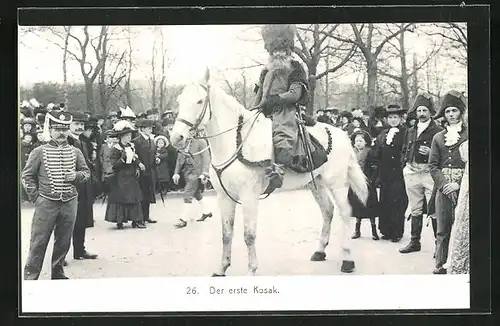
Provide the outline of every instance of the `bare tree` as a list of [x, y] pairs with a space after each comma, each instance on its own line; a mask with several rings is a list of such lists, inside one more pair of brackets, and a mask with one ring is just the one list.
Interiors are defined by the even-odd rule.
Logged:
[[[327, 24], [323, 25], [317, 24], [313, 24], [308, 26], [299, 26], [296, 36], [300, 45], [294, 47], [293, 52], [307, 65], [309, 76], [309, 84], [311, 97], [307, 107], [308, 115], [314, 115], [314, 101], [316, 85], [316, 81], [335, 72], [345, 65], [352, 57], [356, 50], [356, 45], [347, 45], [345, 41], [336, 42], [333, 46], [330, 41], [330, 37], [340, 25], [338, 24]], [[328, 66], [329, 67], [318, 73], [318, 68], [321, 60], [325, 58], [329, 61]], [[337, 59], [336, 63], [330, 67], [330, 59]]]
[[[378, 75], [378, 62], [379, 56], [388, 42], [413, 25], [412, 23], [403, 24], [395, 31], [384, 32], [379, 26], [372, 23], [362, 24], [359, 26], [356, 24], [350, 24], [353, 33], [353, 37], [347, 37], [330, 33], [327, 34], [340, 41], [351, 43], [357, 46], [360, 50], [366, 63], [367, 79], [367, 107], [373, 107], [376, 105], [377, 101], [378, 85], [377, 81]], [[380, 39], [377, 45], [377, 39]]]
[[160, 94], [159, 100], [160, 102], [160, 109], [161, 113], [163, 113], [165, 109], [165, 105], [166, 87], [166, 70], [170, 64], [170, 62], [167, 62], [167, 52], [168, 54], [167, 48], [165, 42], [163, 30], [164, 29], [160, 28], [161, 46], [161, 76], [159, 88]]
[[[155, 108], [156, 106], [156, 91], [157, 87], [156, 76], [156, 56], [157, 52], [156, 43], [156, 36], [153, 40], [151, 59], [150, 63], [151, 67], [151, 74], [150, 78], [151, 88], [151, 99], [152, 107]], [[156, 32], [156, 28], [152, 31]]]
[[444, 41], [447, 52], [447, 56], [449, 57], [461, 65], [466, 67], [467, 65], [468, 35], [467, 37], [467, 25], [464, 23], [447, 23], [445, 24], [433, 24], [427, 34], [433, 36], [437, 36], [441, 37]]
[[66, 26], [64, 27], [65, 33], [64, 45], [63, 54], [63, 60], [62, 64], [63, 72], [64, 97], [64, 103], [67, 107], [68, 103], [68, 93], [67, 72], [67, 59], [69, 40], [71, 30], [71, 26]]
[[133, 63], [132, 58], [132, 45], [130, 27], [128, 27], [127, 30], [128, 38], [127, 36], [128, 52], [128, 68], [127, 77], [125, 83], [125, 90], [126, 106], [133, 107], [132, 103], [131, 86], [131, 79]]
[[[398, 23], [399, 24], [394, 24], [397, 30], [401, 31], [395, 38], [396, 42], [388, 41], [387, 44], [390, 45], [389, 50], [392, 48], [395, 52], [395, 56], [399, 58], [400, 67], [399, 72], [396, 73], [390, 72], [391, 69], [387, 63], [384, 67], [384, 63], [381, 59], [378, 65], [378, 73], [383, 76], [393, 79], [400, 84], [401, 103], [404, 108], [409, 108], [410, 96], [410, 79], [417, 74], [420, 69], [426, 65], [428, 61], [438, 53], [442, 46], [442, 42], [439, 44], [434, 43], [432, 48], [429, 52], [428, 50], [424, 60], [420, 64], [416, 65], [416, 57], [414, 57], [413, 65], [412, 69], [408, 69], [406, 41], [406, 35], [408, 31], [408, 28], [404, 28], [404, 24]], [[391, 28], [389, 24], [387, 28]]]

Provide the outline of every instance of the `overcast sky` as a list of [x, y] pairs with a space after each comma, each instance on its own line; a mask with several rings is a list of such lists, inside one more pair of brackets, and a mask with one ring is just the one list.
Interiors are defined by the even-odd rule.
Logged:
[[[192, 25], [190, 26], [163, 26], [166, 44], [168, 42], [169, 57], [172, 63], [168, 71], [168, 84], [183, 84], [200, 75], [206, 65], [225, 72], [226, 79], [233, 80], [239, 77], [240, 72], [229, 68], [254, 65], [256, 60], [261, 62], [265, 61], [266, 55], [256, 26], [234, 25]], [[57, 41], [55, 37], [48, 32], [39, 34], [43, 37], [32, 34], [23, 35], [19, 47], [19, 77], [21, 85], [25, 85], [45, 81], [50, 81], [62, 83], [63, 78], [62, 69], [62, 49], [50, 43], [47, 39]], [[151, 73], [151, 68], [148, 62], [151, 58], [152, 48], [154, 37], [151, 26], [132, 26], [131, 28], [136, 35], [133, 39], [134, 59], [138, 66], [133, 72], [132, 79], [139, 80], [146, 80]], [[414, 51], [421, 58], [429, 48], [429, 40], [416, 37], [410, 33], [406, 33], [410, 57]], [[466, 83], [466, 76], [463, 69], [459, 69], [453, 62], [442, 62], [441, 66], [451, 80], [462, 83]], [[83, 81], [77, 61], [68, 61], [68, 81], [79, 83]], [[337, 82], [353, 82], [357, 76], [353, 74], [348, 74], [338, 78]], [[260, 67], [246, 71], [251, 81], [258, 78]], [[123, 49], [127, 48], [127, 40], [113, 42], [113, 46]], [[100, 27], [91, 27], [94, 34]], [[243, 39], [252, 39], [257, 41], [248, 41]], [[82, 27], [74, 27], [78, 30]]]

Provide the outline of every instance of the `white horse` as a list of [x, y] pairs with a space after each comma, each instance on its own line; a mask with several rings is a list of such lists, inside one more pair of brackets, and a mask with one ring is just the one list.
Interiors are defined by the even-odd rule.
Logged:
[[[231, 264], [231, 253], [236, 202], [241, 202], [244, 222], [244, 238], [248, 252], [248, 275], [255, 275], [258, 265], [255, 246], [259, 197], [268, 185], [263, 168], [238, 159], [238, 152], [252, 153], [252, 148], [265, 153], [258, 153], [272, 160], [272, 136], [270, 126], [267, 133], [262, 135], [263, 125], [270, 125], [270, 121], [257, 111], [248, 111], [238, 101], [210, 82], [210, 74], [208, 68], [205, 75], [199, 82], [186, 85], [178, 98], [179, 112], [171, 134], [171, 142], [177, 149], [184, 149], [190, 130], [204, 127], [211, 151], [212, 168], [210, 172], [210, 179], [217, 193], [217, 199], [222, 221], [222, 235], [223, 249], [220, 267], [212, 276], [225, 276], [226, 271]], [[328, 124], [318, 123], [306, 129], [327, 148], [331, 149], [328, 155], [328, 161], [313, 172], [317, 189], [313, 186], [311, 173], [297, 173], [287, 168], [282, 189], [297, 189], [308, 185], [322, 212], [323, 224], [318, 248], [311, 258], [314, 262], [325, 260], [325, 249], [329, 242], [334, 205], [331, 196], [338, 207], [342, 222], [341, 232], [342, 272], [350, 273], [355, 269], [355, 263], [351, 256], [350, 231], [351, 208], [347, 195], [350, 186], [361, 201], [365, 204], [368, 194], [366, 179], [358, 163], [349, 139], [343, 131]], [[241, 146], [237, 149], [237, 128], [241, 121]], [[215, 169], [224, 171], [218, 176]], [[264, 148], [271, 148], [267, 152]]]

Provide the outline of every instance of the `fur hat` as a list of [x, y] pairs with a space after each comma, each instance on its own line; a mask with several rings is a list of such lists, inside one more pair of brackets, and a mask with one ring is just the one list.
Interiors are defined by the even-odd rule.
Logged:
[[400, 107], [400, 106], [396, 104], [392, 104], [388, 106], [384, 113], [385, 116], [387, 116], [390, 114], [396, 114], [400, 115], [407, 111], [407, 110]]
[[57, 110], [53, 110], [45, 114], [45, 118], [42, 135], [42, 139], [49, 140], [50, 138], [50, 128], [66, 129], [64, 130], [70, 129], [70, 125], [73, 119], [72, 115], [67, 112]]
[[455, 90], [451, 90], [445, 94], [442, 100], [441, 105], [438, 112], [434, 115], [433, 119], [438, 119], [436, 118], [444, 117], [444, 112], [446, 108], [451, 107], [457, 107], [463, 115], [467, 107], [463, 94]]
[[294, 45], [294, 41], [296, 30], [295, 25], [291, 24], [276, 24], [272, 25], [264, 25], [261, 32], [265, 47], [268, 53], [272, 54], [276, 51], [286, 51], [290, 52]]
[[408, 112], [408, 116], [409, 115], [413, 112], [420, 106], [424, 106], [428, 108], [431, 114], [435, 114], [435, 109], [433, 100], [431, 95], [427, 93], [421, 93], [416, 96], [416, 97], [413, 104]]
[[354, 146], [355, 140], [357, 135], [362, 135], [366, 143], [366, 147], [370, 147], [372, 143], [372, 139], [370, 135], [367, 131], [359, 129], [354, 132], [353, 133], [350, 137], [352, 145]]

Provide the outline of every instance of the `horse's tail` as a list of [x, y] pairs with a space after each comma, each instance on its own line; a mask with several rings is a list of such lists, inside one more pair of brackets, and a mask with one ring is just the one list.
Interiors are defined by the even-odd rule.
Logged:
[[368, 196], [368, 188], [367, 179], [360, 166], [357, 160], [356, 154], [352, 148], [351, 149], [349, 158], [348, 169], [348, 180], [352, 190], [363, 204], [367, 204], [366, 203]]

